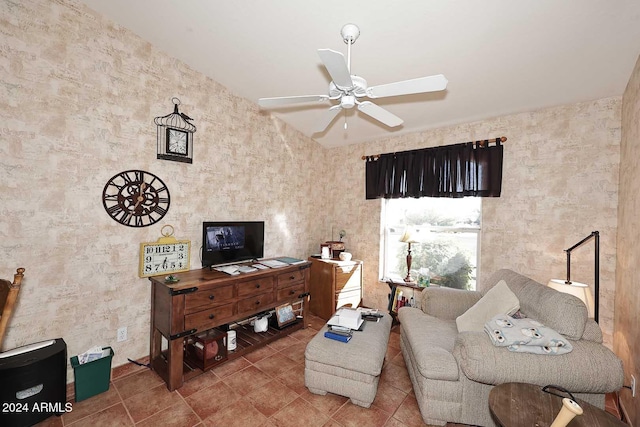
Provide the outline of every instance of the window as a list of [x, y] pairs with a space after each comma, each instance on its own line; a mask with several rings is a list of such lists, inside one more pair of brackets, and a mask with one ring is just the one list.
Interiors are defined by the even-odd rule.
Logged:
[[417, 243], [411, 243], [411, 253], [412, 257], [411, 274], [415, 281], [420, 276], [429, 278], [431, 283], [454, 288], [474, 290], [476, 286], [477, 267], [479, 255], [479, 235], [481, 228], [481, 197], [449, 198], [423, 198], [384, 199], [383, 204], [382, 226], [383, 230], [382, 268], [384, 277], [404, 278], [407, 273], [406, 259], [408, 244], [399, 241], [408, 227]]

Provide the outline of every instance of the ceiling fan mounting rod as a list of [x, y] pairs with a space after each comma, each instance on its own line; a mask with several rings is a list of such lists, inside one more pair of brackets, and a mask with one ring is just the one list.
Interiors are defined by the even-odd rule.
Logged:
[[348, 45], [347, 65], [347, 70], [348, 68], [349, 73], [351, 73], [351, 48], [352, 44], [351, 40], [349, 40]]
[[350, 73], [351, 71], [351, 48], [352, 44], [356, 42], [360, 34], [360, 31], [357, 25], [353, 24], [345, 24], [341, 30], [341, 35], [344, 42], [348, 45], [347, 66]]

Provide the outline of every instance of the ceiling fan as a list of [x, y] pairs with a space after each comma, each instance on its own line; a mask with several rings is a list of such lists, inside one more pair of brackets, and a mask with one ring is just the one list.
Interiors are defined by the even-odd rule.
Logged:
[[329, 85], [329, 95], [310, 95], [264, 98], [260, 98], [258, 102], [261, 107], [277, 107], [296, 103], [319, 102], [331, 100], [339, 100], [339, 104], [331, 106], [313, 129], [314, 133], [323, 132], [343, 109], [350, 109], [356, 106], [361, 112], [390, 127], [396, 127], [402, 124], [403, 120], [385, 109], [368, 100], [360, 101], [363, 97], [375, 99], [380, 98], [411, 94], [441, 91], [446, 89], [448, 81], [442, 74], [368, 87], [365, 78], [351, 74], [351, 47], [359, 37], [361, 30], [354, 24], [346, 24], [341, 31], [341, 35], [348, 48], [346, 63], [342, 53], [329, 49], [319, 49], [318, 53], [323, 63], [333, 80]]

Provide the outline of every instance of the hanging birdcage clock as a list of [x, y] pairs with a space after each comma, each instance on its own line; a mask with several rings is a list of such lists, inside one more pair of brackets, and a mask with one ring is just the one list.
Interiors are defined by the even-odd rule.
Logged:
[[193, 157], [193, 135], [197, 128], [191, 123], [192, 119], [185, 114], [179, 112], [178, 107], [180, 100], [174, 97], [172, 101], [174, 104], [174, 112], [165, 116], [157, 117], [153, 120], [157, 126], [157, 159], [176, 161], [187, 163], [192, 163]]

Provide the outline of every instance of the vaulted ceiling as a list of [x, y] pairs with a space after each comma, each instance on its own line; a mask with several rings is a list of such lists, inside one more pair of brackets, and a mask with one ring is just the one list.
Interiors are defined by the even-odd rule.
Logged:
[[[501, 0], [272, 0], [108, 0], [82, 0], [88, 6], [149, 41], [158, 49], [180, 60], [225, 86], [236, 95], [257, 103], [259, 98], [298, 95], [326, 95], [331, 78], [318, 55], [317, 49], [327, 48], [347, 54], [347, 47], [339, 33], [344, 24], [355, 23], [361, 33], [351, 51], [351, 74], [363, 77], [372, 86], [443, 73], [449, 81], [446, 91], [374, 99], [375, 103], [404, 120], [402, 125], [391, 129], [355, 109], [344, 110], [325, 132], [313, 133], [314, 128], [327, 109], [339, 101], [307, 103], [266, 110], [264, 114], [273, 114], [327, 147], [358, 143], [451, 124], [462, 123], [552, 106], [622, 95], [640, 51], [640, 0], [547, 0], [525, 1]], [[189, 94], [171, 94], [180, 97]]]

